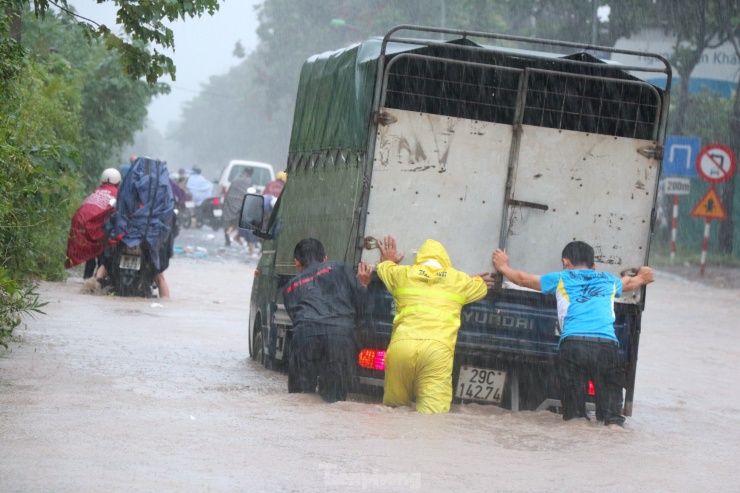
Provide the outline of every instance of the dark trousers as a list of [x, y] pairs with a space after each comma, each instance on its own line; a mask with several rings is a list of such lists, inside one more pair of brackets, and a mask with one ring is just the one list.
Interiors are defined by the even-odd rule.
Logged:
[[288, 393], [315, 393], [318, 386], [318, 393], [327, 402], [345, 401], [355, 371], [357, 351], [355, 342], [352, 337], [343, 335], [314, 335], [291, 340], [288, 364]]
[[567, 338], [561, 342], [558, 354], [558, 368], [561, 390], [561, 401], [563, 408], [563, 419], [568, 420], [580, 417], [587, 418], [585, 406], [588, 381], [593, 381], [596, 394], [596, 419], [607, 424], [623, 424], [625, 419], [621, 412], [623, 402], [622, 393], [623, 370], [619, 360], [619, 346], [597, 341], [571, 341]]
[[103, 265], [103, 254], [100, 255], [87, 261], [86, 261], [83, 275], [83, 279], [87, 279], [93, 276], [100, 265]]

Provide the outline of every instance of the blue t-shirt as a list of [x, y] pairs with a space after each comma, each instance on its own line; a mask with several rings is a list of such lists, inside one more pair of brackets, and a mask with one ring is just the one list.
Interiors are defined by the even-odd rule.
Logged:
[[588, 269], [584, 270], [566, 270], [542, 275], [540, 279], [543, 294], [555, 294], [557, 301], [558, 317], [561, 329], [561, 341], [570, 336], [581, 336], [607, 338], [617, 341], [614, 329], [615, 314], [614, 309], [614, 298], [622, 295], [622, 283], [620, 279], [607, 272], [601, 272]]

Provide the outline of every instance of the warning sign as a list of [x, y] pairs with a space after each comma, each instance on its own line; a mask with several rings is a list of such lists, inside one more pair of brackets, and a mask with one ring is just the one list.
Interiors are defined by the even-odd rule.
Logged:
[[703, 148], [699, 153], [696, 162], [696, 168], [698, 173], [702, 178], [710, 183], [718, 183], [726, 181], [731, 177], [735, 170], [736, 164], [736, 160], [734, 155], [728, 147], [721, 144], [712, 144]]
[[691, 213], [691, 216], [709, 219], [726, 220], [727, 217], [717, 193], [713, 186], [712, 186], [695, 207]]

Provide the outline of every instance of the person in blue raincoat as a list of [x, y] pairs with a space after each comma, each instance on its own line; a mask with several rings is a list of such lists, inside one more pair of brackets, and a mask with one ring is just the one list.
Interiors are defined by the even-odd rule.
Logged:
[[200, 206], [205, 200], [211, 197], [213, 189], [213, 184], [201, 175], [201, 168], [196, 165], [193, 169], [193, 174], [187, 178], [186, 187], [191, 195], [196, 207]]
[[391, 407], [410, 406], [412, 400], [416, 400], [416, 411], [426, 414], [448, 412], [453, 397], [452, 380], [453, 360], [462, 307], [486, 296], [488, 288], [493, 282], [485, 272], [472, 277], [453, 268], [447, 251], [439, 242], [429, 239], [419, 249], [413, 265], [397, 265], [403, 258], [403, 253], [397, 253], [395, 237], [388, 235], [379, 244], [382, 262], [376, 266], [376, 272], [394, 298], [396, 308], [391, 339], [386, 354], [383, 404]]
[[[169, 289], [163, 273], [168, 268], [169, 260], [173, 256], [175, 218], [174, 213], [174, 198], [169, 179], [169, 174], [165, 162], [145, 157], [138, 157], [132, 164], [131, 168], [119, 187], [116, 209], [115, 223], [108, 237], [114, 242], [121, 242], [130, 248], [141, 246], [147, 250], [156, 273], [155, 279], [160, 297], [170, 297]], [[107, 276], [107, 268], [99, 268], [96, 277], [99, 281]]]

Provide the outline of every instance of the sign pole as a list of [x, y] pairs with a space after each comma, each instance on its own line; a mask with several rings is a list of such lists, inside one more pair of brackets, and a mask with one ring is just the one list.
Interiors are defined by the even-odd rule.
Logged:
[[696, 168], [699, 175], [710, 184], [710, 189], [691, 212], [691, 216], [705, 218], [706, 221], [704, 235], [700, 266], [700, 275], [704, 276], [711, 219], [726, 220], [727, 216], [723, 208], [722, 203], [714, 187], [715, 184], [728, 181], [735, 171], [737, 163], [735, 157], [730, 148], [721, 144], [712, 144], [705, 147], [699, 152], [696, 162]]
[[707, 254], [708, 245], [710, 229], [711, 219], [707, 218], [706, 220], [704, 232], [703, 244], [701, 256], [700, 267], [700, 275], [703, 276], [705, 271], [705, 267]]
[[675, 260], [676, 246], [677, 234], [678, 214], [678, 210], [679, 196], [674, 194], [674, 198], [672, 212], [671, 244], [670, 261], [672, 264]]

